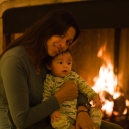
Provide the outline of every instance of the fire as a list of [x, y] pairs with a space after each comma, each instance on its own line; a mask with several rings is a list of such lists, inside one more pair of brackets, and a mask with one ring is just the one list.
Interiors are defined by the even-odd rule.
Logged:
[[98, 77], [95, 77], [94, 80], [95, 83], [93, 87], [92, 87], [99, 95], [101, 99], [103, 105], [102, 110], [106, 115], [111, 116], [113, 111], [114, 103], [114, 101], [113, 100], [120, 96], [120, 93], [115, 91], [115, 90], [117, 86], [117, 77], [114, 73], [113, 66], [111, 63], [110, 59], [107, 53], [106, 52], [106, 42], [100, 49], [97, 56], [103, 60], [103, 64], [102, 65], [100, 68]]
[[112, 67], [108, 67], [102, 66], [100, 67], [99, 76], [94, 78], [95, 84], [93, 87], [94, 90], [98, 93], [99, 93], [99, 95], [103, 104], [102, 110], [108, 115], [111, 116], [113, 109], [114, 104], [113, 102], [114, 94], [114, 90], [117, 85], [116, 79], [114, 73], [113, 74], [113, 69]]

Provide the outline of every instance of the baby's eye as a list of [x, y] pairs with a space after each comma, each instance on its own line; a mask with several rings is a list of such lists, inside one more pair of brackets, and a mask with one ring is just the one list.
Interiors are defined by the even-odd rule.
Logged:
[[73, 62], [68, 62], [68, 66], [69, 65]]
[[62, 64], [62, 62], [58, 62], [58, 64]]

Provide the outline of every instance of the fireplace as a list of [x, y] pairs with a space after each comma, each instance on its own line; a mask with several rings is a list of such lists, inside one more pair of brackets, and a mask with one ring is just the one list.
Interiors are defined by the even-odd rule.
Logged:
[[129, 128], [128, 121], [128, 110], [129, 106], [128, 91], [128, 70], [126, 65], [129, 64], [126, 62], [129, 55], [128, 50], [127, 52], [128, 46], [129, 28], [123, 28], [119, 29], [111, 28], [102, 28], [100, 29], [88, 29], [82, 30], [82, 32], [77, 44], [74, 45], [71, 49], [74, 59], [74, 68], [78, 74], [80, 74], [93, 89], [100, 95], [101, 100], [103, 104], [102, 110], [103, 112], [103, 119], [110, 121], [115, 122], [119, 124], [126, 129]]
[[3, 31], [5, 39], [4, 42], [5, 43], [4, 48], [10, 43], [10, 41], [14, 39], [21, 33], [31, 24], [42, 17], [43, 15], [52, 10], [57, 9], [67, 9], [73, 12], [80, 26], [81, 30], [81, 34], [77, 44], [74, 45], [71, 49], [73, 56], [74, 62], [73, 66], [76, 72], [82, 76], [90, 86], [100, 94], [103, 104], [103, 119], [119, 124], [125, 129], [129, 129], [129, 118], [128, 113], [129, 101], [129, 77], [128, 79], [129, 71], [129, 50], [129, 11], [128, 7], [129, 5], [129, 1], [125, 0], [124, 1], [118, 0], [111, 0], [113, 1], [108, 0], [104, 1], [98, 0], [90, 0], [86, 1], [75, 2], [65, 3], [61, 3], [42, 5], [35, 6], [29, 7], [24, 7], [14, 8], [6, 10], [3, 14]]

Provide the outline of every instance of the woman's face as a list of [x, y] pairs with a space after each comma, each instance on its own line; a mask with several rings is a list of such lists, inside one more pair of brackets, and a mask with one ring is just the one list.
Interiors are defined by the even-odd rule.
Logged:
[[75, 38], [76, 31], [74, 27], [70, 27], [64, 35], [53, 35], [49, 40], [48, 38], [47, 45], [47, 49], [48, 55], [53, 57], [54, 56], [66, 50], [73, 42], [74, 36]]

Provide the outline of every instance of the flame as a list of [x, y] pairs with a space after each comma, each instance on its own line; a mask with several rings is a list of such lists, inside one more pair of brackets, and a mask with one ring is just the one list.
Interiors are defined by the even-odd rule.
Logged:
[[100, 68], [98, 77], [95, 77], [93, 80], [95, 83], [93, 87], [92, 87], [99, 95], [101, 99], [103, 105], [102, 110], [104, 112], [109, 116], [111, 116], [113, 111], [113, 105], [114, 107], [113, 99], [118, 97], [120, 95], [119, 93], [115, 93], [115, 90], [117, 86], [117, 77], [114, 73], [113, 66], [111, 63], [110, 59], [107, 53], [106, 52], [106, 48], [107, 44], [105, 43], [100, 49], [98, 52], [97, 56], [103, 60], [102, 66]]

